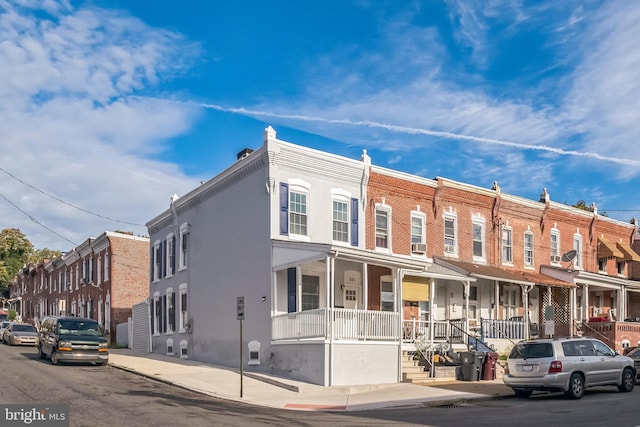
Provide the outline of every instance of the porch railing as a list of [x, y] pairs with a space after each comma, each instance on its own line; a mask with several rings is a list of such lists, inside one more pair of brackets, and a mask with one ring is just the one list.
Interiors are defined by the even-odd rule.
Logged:
[[481, 337], [484, 339], [497, 339], [520, 340], [525, 339], [525, 321], [509, 320], [487, 319], [481, 319]]
[[279, 340], [322, 338], [331, 338], [332, 334], [334, 339], [397, 341], [400, 337], [399, 326], [399, 314], [395, 312], [334, 308], [329, 307], [279, 315], [272, 317], [272, 340]]
[[431, 323], [433, 323], [433, 341], [448, 341], [449, 337], [451, 333], [450, 322], [446, 320], [442, 321], [429, 321], [413, 319], [415, 320], [403, 320], [403, 342], [432, 341], [432, 334]]

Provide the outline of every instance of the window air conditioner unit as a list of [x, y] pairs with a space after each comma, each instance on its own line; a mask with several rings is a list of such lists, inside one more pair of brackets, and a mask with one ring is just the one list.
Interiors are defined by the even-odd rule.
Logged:
[[412, 243], [411, 248], [412, 252], [415, 253], [423, 254], [426, 253], [427, 245], [424, 243]]
[[561, 259], [560, 256], [556, 255], [552, 255], [554, 256], [551, 256], [551, 261], [557, 263], [559, 263]]
[[445, 245], [445, 253], [455, 253], [455, 246], [453, 245]]

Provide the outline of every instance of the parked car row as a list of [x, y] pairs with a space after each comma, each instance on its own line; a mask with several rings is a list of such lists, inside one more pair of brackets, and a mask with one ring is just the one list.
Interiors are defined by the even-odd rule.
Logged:
[[108, 342], [98, 322], [92, 319], [73, 317], [46, 317], [42, 321], [38, 330], [34, 325], [7, 321], [0, 322], [0, 338], [3, 343], [11, 345], [29, 345], [38, 347], [38, 354], [40, 359], [49, 358], [52, 364], [56, 365], [61, 362], [84, 362], [95, 363], [99, 365], [107, 365], [109, 356], [108, 349]]

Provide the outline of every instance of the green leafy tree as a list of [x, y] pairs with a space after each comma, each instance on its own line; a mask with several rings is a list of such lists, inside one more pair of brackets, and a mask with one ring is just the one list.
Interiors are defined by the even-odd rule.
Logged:
[[0, 231], [0, 260], [2, 263], [2, 268], [0, 268], [0, 290], [6, 289], [13, 278], [17, 273], [28, 261], [30, 257], [34, 252], [33, 244], [27, 238], [18, 228], [7, 228]]
[[61, 251], [51, 250], [47, 248], [37, 249], [33, 251], [28, 260], [28, 262], [32, 263], [36, 263], [46, 259], [50, 260], [57, 257], [61, 255]]

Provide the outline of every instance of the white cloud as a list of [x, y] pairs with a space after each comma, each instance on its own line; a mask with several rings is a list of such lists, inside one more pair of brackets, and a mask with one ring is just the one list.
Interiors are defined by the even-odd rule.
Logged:
[[[176, 34], [151, 28], [137, 20], [112, 11], [97, 9], [74, 10], [66, 3], [17, 2], [3, 1], [0, 5], [0, 102], [0, 167], [28, 184], [79, 207], [116, 220], [142, 224], [167, 208], [171, 193], [189, 191], [200, 179], [187, 176], [175, 165], [155, 160], [166, 148], [162, 142], [187, 131], [200, 113], [193, 107], [148, 96], [160, 78], [181, 71], [184, 63], [198, 49]], [[36, 246], [64, 250], [106, 230], [131, 230], [138, 234], [146, 234], [146, 227], [106, 220], [60, 203], [0, 172], [1, 194], [25, 212], [0, 199], [0, 215], [4, 220], [1, 227], [19, 227]], [[27, 218], [25, 213], [62, 236], [58, 237]], [[45, 15], [47, 19], [36, 19], [34, 14]]]
[[[603, 10], [591, 17], [591, 29], [583, 35], [580, 45], [584, 55], [584, 59], [572, 75], [573, 84], [566, 100], [566, 118], [582, 134], [586, 149], [596, 150], [606, 155], [624, 156], [636, 160], [640, 159], [640, 153], [637, 149], [637, 142], [640, 138], [640, 127], [638, 127], [638, 113], [640, 109], [640, 50], [637, 42], [640, 38], [640, 28], [637, 24], [640, 19], [640, 4], [633, 2], [606, 2]], [[626, 168], [615, 171], [622, 177], [638, 176], [637, 168]]]

